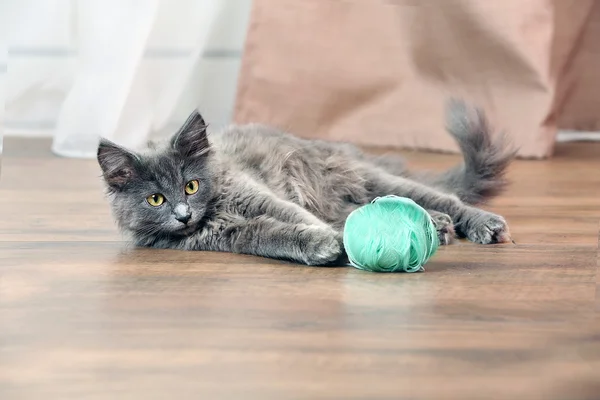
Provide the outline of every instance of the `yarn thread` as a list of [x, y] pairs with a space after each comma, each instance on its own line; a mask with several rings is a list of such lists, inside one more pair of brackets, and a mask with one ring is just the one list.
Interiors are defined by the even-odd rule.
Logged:
[[378, 197], [370, 203], [355, 210], [348, 217], [345, 223], [343, 240], [351, 265], [359, 269], [374, 272], [414, 272], [423, 270], [423, 265], [434, 255], [438, 248], [439, 242], [436, 229], [429, 213], [411, 199], [395, 196]]

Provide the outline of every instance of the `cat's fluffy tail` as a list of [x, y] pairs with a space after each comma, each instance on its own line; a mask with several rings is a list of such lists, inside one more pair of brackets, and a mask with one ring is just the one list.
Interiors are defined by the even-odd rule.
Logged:
[[483, 110], [469, 107], [462, 101], [454, 99], [447, 104], [447, 130], [454, 137], [462, 151], [464, 162], [442, 174], [427, 179], [433, 185], [445, 191], [456, 194], [463, 202], [470, 204], [480, 204], [502, 192], [507, 184], [505, 173], [508, 166], [516, 154], [516, 150], [503, 133], [493, 134]]

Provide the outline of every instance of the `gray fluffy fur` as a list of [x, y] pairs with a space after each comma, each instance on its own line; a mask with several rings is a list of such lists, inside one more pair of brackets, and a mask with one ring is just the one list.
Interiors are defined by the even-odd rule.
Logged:
[[[510, 241], [508, 226], [502, 217], [474, 207], [505, 187], [504, 172], [514, 155], [503, 136], [492, 136], [482, 111], [468, 108], [463, 102], [453, 101], [449, 105], [448, 130], [463, 151], [464, 163], [440, 175], [416, 173], [406, 170], [400, 158], [389, 156], [377, 157], [364, 153], [352, 145], [302, 139], [266, 126], [258, 125], [232, 126], [218, 133], [207, 135], [205, 122], [198, 112], [193, 113], [171, 140], [162, 146], [150, 146], [146, 153], [135, 153], [103, 139], [98, 147], [98, 158], [108, 190], [112, 210], [120, 228], [131, 236], [137, 245], [162, 248], [232, 252], [262, 256], [312, 265], [325, 265], [345, 261], [341, 233], [345, 219], [350, 212], [380, 196], [392, 194], [411, 198], [431, 213], [442, 244], [450, 243], [455, 233], [481, 245]], [[145, 199], [155, 193], [163, 194], [167, 201], [157, 207], [151, 206]], [[199, 180], [199, 191], [187, 196], [183, 188], [191, 180]]]

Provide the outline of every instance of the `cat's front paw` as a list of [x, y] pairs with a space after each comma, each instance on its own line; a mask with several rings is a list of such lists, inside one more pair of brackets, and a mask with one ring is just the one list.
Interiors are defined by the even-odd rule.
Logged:
[[341, 235], [334, 231], [329, 229], [315, 228], [311, 228], [304, 231], [301, 239], [302, 261], [308, 265], [324, 265], [333, 263], [342, 256], [343, 250]]
[[481, 211], [480, 213], [472, 217], [468, 222], [465, 230], [463, 233], [466, 238], [476, 243], [483, 244], [490, 244], [511, 242], [510, 232], [507, 224], [504, 218], [489, 212]]

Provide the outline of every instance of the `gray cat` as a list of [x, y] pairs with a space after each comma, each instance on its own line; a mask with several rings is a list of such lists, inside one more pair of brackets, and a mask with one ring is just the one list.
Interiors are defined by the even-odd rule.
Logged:
[[456, 234], [477, 243], [486, 244], [511, 241], [509, 231], [504, 218], [472, 206], [498, 194], [505, 186], [504, 171], [515, 155], [503, 135], [492, 136], [482, 110], [468, 108], [462, 101], [451, 101], [448, 110], [448, 131], [456, 139], [463, 153], [464, 163], [442, 174], [416, 173], [406, 170], [398, 157], [369, 155], [348, 144], [302, 139], [269, 127], [255, 124], [230, 127], [218, 133], [207, 134], [205, 122], [198, 112], [194, 112], [171, 140], [161, 146], [151, 145], [146, 153], [135, 153], [106, 140], [101, 140], [98, 150], [98, 161], [102, 169], [113, 213], [122, 231], [131, 235], [136, 245], [160, 248], [231, 252], [255, 255], [313, 265], [325, 265], [345, 262], [341, 233], [345, 219], [350, 212], [378, 197], [392, 194], [411, 198], [430, 212], [436, 226], [441, 244], [448, 244]]

